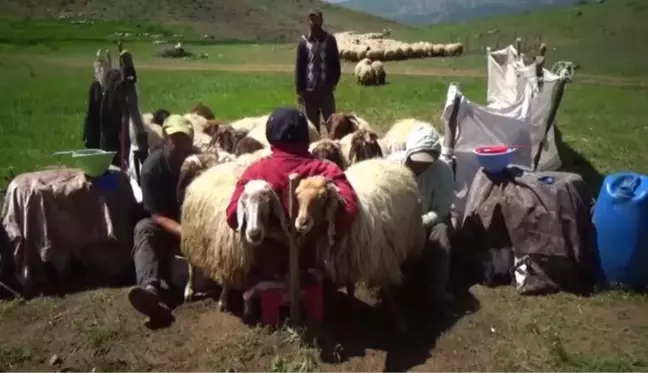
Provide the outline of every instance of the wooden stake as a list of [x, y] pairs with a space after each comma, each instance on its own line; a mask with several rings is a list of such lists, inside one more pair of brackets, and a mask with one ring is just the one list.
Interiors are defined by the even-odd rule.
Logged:
[[300, 282], [299, 253], [295, 238], [294, 223], [297, 213], [297, 202], [295, 196], [295, 190], [297, 187], [299, 181], [299, 177], [296, 173], [289, 174], [289, 195], [288, 206], [290, 226], [290, 233], [291, 237], [288, 237], [289, 247], [289, 267], [290, 279], [289, 283], [290, 291], [290, 300], [291, 304], [290, 311], [290, 317], [292, 325], [299, 325], [300, 321], [301, 308], [300, 305]]
[[517, 39], [516, 37], [516, 47], [518, 55], [520, 55], [522, 52], [522, 40], [519, 36]]

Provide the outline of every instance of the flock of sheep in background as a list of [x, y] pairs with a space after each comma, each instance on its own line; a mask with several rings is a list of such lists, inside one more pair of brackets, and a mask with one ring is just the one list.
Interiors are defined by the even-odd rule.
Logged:
[[385, 38], [388, 33], [369, 33], [363, 34], [347, 31], [334, 34], [338, 45], [340, 59], [359, 63], [355, 66], [354, 75], [358, 83], [364, 85], [378, 85], [385, 84], [386, 72], [383, 61], [403, 60], [407, 59], [433, 57], [458, 56], [462, 54], [464, 47], [462, 43], [434, 44], [427, 42], [407, 43]]
[[[352, 297], [355, 283], [359, 281], [381, 289], [396, 318], [397, 327], [404, 328], [404, 320], [391, 290], [402, 283], [401, 265], [407, 258], [423, 252], [424, 232], [420, 218], [420, 196], [415, 179], [405, 166], [383, 159], [390, 153], [404, 149], [406, 139], [411, 129], [423, 122], [411, 118], [396, 122], [381, 139], [367, 121], [354, 114], [336, 113], [325, 122], [328, 137], [322, 138], [313, 124], [309, 123], [310, 151], [315, 157], [336, 163], [344, 170], [359, 199], [359, 214], [349, 232], [338, 244], [333, 242], [335, 208], [341, 203], [335, 187], [322, 178], [314, 177], [301, 180], [296, 193], [298, 206], [316, 206], [308, 209], [300, 207], [298, 219], [309, 213], [311, 221], [329, 224], [328, 237], [317, 245], [318, 258], [335, 285], [346, 287]], [[268, 116], [251, 117], [228, 123], [214, 119], [212, 111], [199, 103], [185, 116], [195, 127], [195, 146], [199, 152], [186, 160], [182, 167], [178, 193], [184, 200], [182, 210], [183, 233], [181, 249], [189, 264], [189, 277], [184, 297], [188, 302], [193, 297], [194, 267], [198, 268], [223, 287], [217, 307], [222, 310], [227, 309], [227, 296], [230, 289], [241, 288], [254, 260], [253, 249], [268, 236], [284, 242], [291, 236], [280, 200], [268, 183], [262, 180], [253, 180], [246, 185], [237, 210], [239, 231], [232, 230], [226, 223], [226, 209], [237, 181], [248, 165], [270, 154], [269, 145], [265, 137], [265, 128]], [[144, 114], [145, 126], [149, 134], [149, 143], [153, 146], [162, 142], [161, 125], [152, 122], [152, 114]], [[267, 225], [271, 215], [278, 219], [280, 228]], [[305, 229], [296, 225], [297, 231]]]
[[464, 47], [462, 43], [436, 44], [425, 42], [407, 43], [391, 39], [384, 38], [384, 34], [380, 33], [372, 33], [362, 34], [349, 31], [335, 34], [340, 56], [342, 59], [354, 62], [360, 61], [367, 58], [373, 61], [388, 61], [432, 57], [460, 56], [463, 52]]

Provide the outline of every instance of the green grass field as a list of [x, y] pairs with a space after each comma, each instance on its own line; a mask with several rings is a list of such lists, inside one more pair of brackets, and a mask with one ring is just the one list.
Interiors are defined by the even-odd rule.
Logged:
[[[648, 370], [648, 297], [611, 291], [587, 299], [564, 294], [541, 297], [520, 297], [509, 287], [494, 289], [475, 286], [444, 314], [431, 313], [428, 321], [403, 341], [382, 332], [384, 322], [367, 309], [356, 325], [332, 325], [322, 351], [298, 341], [293, 330], [273, 332], [245, 327], [234, 316], [218, 314], [210, 300], [180, 306], [175, 312], [177, 321], [169, 329], [149, 331], [126, 302], [125, 289], [96, 290], [57, 298], [36, 299], [24, 304], [19, 301], [0, 301], [0, 371], [56, 370], [61, 371], [170, 370], [251, 371], [434, 371], [473, 370], [633, 371]], [[54, 162], [49, 156], [56, 151], [82, 148], [81, 133], [92, 72], [91, 61], [97, 48], [114, 45], [101, 36], [118, 28], [138, 27], [121, 24], [96, 24], [96, 33], [73, 33], [68, 25], [35, 22], [3, 34], [0, 50], [0, 180], [11, 174], [38, 170]], [[644, 145], [648, 130], [648, 82], [640, 67], [647, 49], [638, 48], [623, 58], [613, 54], [612, 38], [600, 43], [600, 52], [595, 54], [596, 39], [575, 43], [582, 34], [572, 35], [550, 59], [571, 59], [585, 66], [567, 90], [557, 118], [565, 145], [560, 150], [568, 169], [584, 174], [593, 192], [598, 191], [601, 176], [620, 169], [648, 173], [648, 155]], [[210, 54], [206, 61], [170, 61], [153, 58], [154, 47], [147, 42], [129, 42], [126, 46], [134, 52], [139, 69], [139, 88], [143, 111], [162, 107], [182, 113], [198, 100], [210, 105], [221, 120], [267, 113], [276, 106], [295, 104], [292, 83], [293, 44], [211, 44], [192, 47]], [[468, 98], [481, 103], [485, 100], [484, 58], [476, 54], [454, 59], [409, 61], [389, 64], [388, 86], [364, 88], [353, 83], [348, 65], [337, 94], [338, 110], [356, 112], [382, 132], [397, 119], [414, 117], [437, 124], [448, 84], [452, 81], [460, 82]], [[451, 25], [420, 31], [441, 38], [471, 29], [487, 31], [493, 21], [478, 21], [472, 25]], [[582, 20], [591, 13], [586, 9], [623, 9], [628, 3], [621, 0], [583, 7]], [[645, 26], [608, 22], [605, 27], [633, 31]], [[542, 12], [522, 17], [557, 20]], [[524, 29], [530, 36], [537, 24], [527, 20]], [[523, 28], [498, 24], [502, 33]], [[54, 354], [61, 359], [52, 366], [49, 361]], [[5, 21], [0, 30], [11, 29]], [[588, 63], [578, 61], [589, 55]]]

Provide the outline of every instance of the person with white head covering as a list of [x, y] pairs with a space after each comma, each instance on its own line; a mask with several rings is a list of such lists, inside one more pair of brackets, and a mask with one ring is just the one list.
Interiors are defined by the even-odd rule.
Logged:
[[445, 303], [451, 300], [452, 296], [447, 290], [447, 286], [450, 268], [450, 238], [452, 231], [452, 225], [450, 215], [451, 206], [454, 195], [454, 174], [451, 166], [439, 157], [441, 152], [441, 143], [439, 134], [433, 127], [421, 121], [410, 133], [407, 138], [405, 150], [390, 155], [388, 159], [400, 162], [410, 168], [416, 177], [421, 192], [423, 212], [422, 220], [428, 235], [426, 251], [429, 255], [432, 266], [432, 296], [435, 302]]

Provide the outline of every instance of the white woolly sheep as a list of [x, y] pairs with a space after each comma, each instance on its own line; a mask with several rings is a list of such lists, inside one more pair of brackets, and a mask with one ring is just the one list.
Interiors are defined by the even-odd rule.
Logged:
[[364, 58], [357, 63], [354, 69], [354, 76], [356, 76], [356, 77], [360, 75], [360, 68], [364, 65], [371, 65], [371, 60], [367, 58]]
[[[268, 234], [280, 237], [287, 232], [287, 222], [279, 198], [267, 182], [260, 180], [252, 180], [246, 184], [237, 206], [238, 232], [227, 225], [226, 210], [238, 179], [246, 167], [233, 162], [209, 168], [189, 184], [182, 208], [182, 220], [183, 229], [181, 251], [187, 259], [189, 276], [185, 290], [185, 299], [190, 300], [193, 295], [193, 287], [194, 267], [200, 268], [213, 280], [221, 285], [222, 289], [218, 303], [218, 309], [222, 311], [227, 309], [227, 298], [230, 288], [241, 288], [253, 263], [254, 247], [262, 242]], [[274, 214], [280, 222], [283, 232], [266, 231], [269, 215]]]
[[249, 131], [260, 125], [265, 126], [270, 115], [262, 115], [264, 116], [248, 117], [229, 123], [233, 128], [237, 130], [241, 129]]
[[376, 78], [376, 74], [374, 70], [370, 64], [363, 63], [358, 66], [358, 73], [356, 76], [357, 83], [363, 85], [370, 85], [375, 84]]
[[372, 61], [371, 66], [374, 71], [376, 80], [376, 84], [381, 85], [381, 84], [385, 84], [386, 78], [386, 73], [384, 65], [382, 61]]
[[383, 290], [387, 302], [397, 320], [397, 325], [400, 330], [406, 327], [404, 318], [393, 297], [394, 287], [401, 285], [403, 280], [401, 266], [405, 260], [423, 252], [425, 240], [425, 231], [421, 221], [422, 209], [420, 203], [421, 196], [414, 176], [408, 168], [398, 163], [382, 159], [372, 159], [350, 166], [345, 173], [347, 178], [357, 193], [359, 212], [348, 232], [339, 242], [334, 242], [335, 230], [335, 216], [338, 208], [342, 203], [335, 185], [322, 177], [313, 177], [302, 180], [296, 190], [296, 197], [299, 208], [294, 228], [301, 234], [306, 234], [315, 225], [325, 221], [328, 225], [328, 237], [318, 243], [318, 255], [333, 283], [339, 286], [347, 285], [348, 294], [353, 296], [355, 282], [362, 281], [371, 287], [377, 287]]
[[389, 153], [392, 153], [405, 150], [406, 141], [409, 134], [415, 127], [421, 124], [431, 126], [429, 127], [435, 128], [430, 123], [424, 122], [414, 118], [408, 118], [397, 121], [387, 132], [383, 137], [383, 145], [387, 147]]

